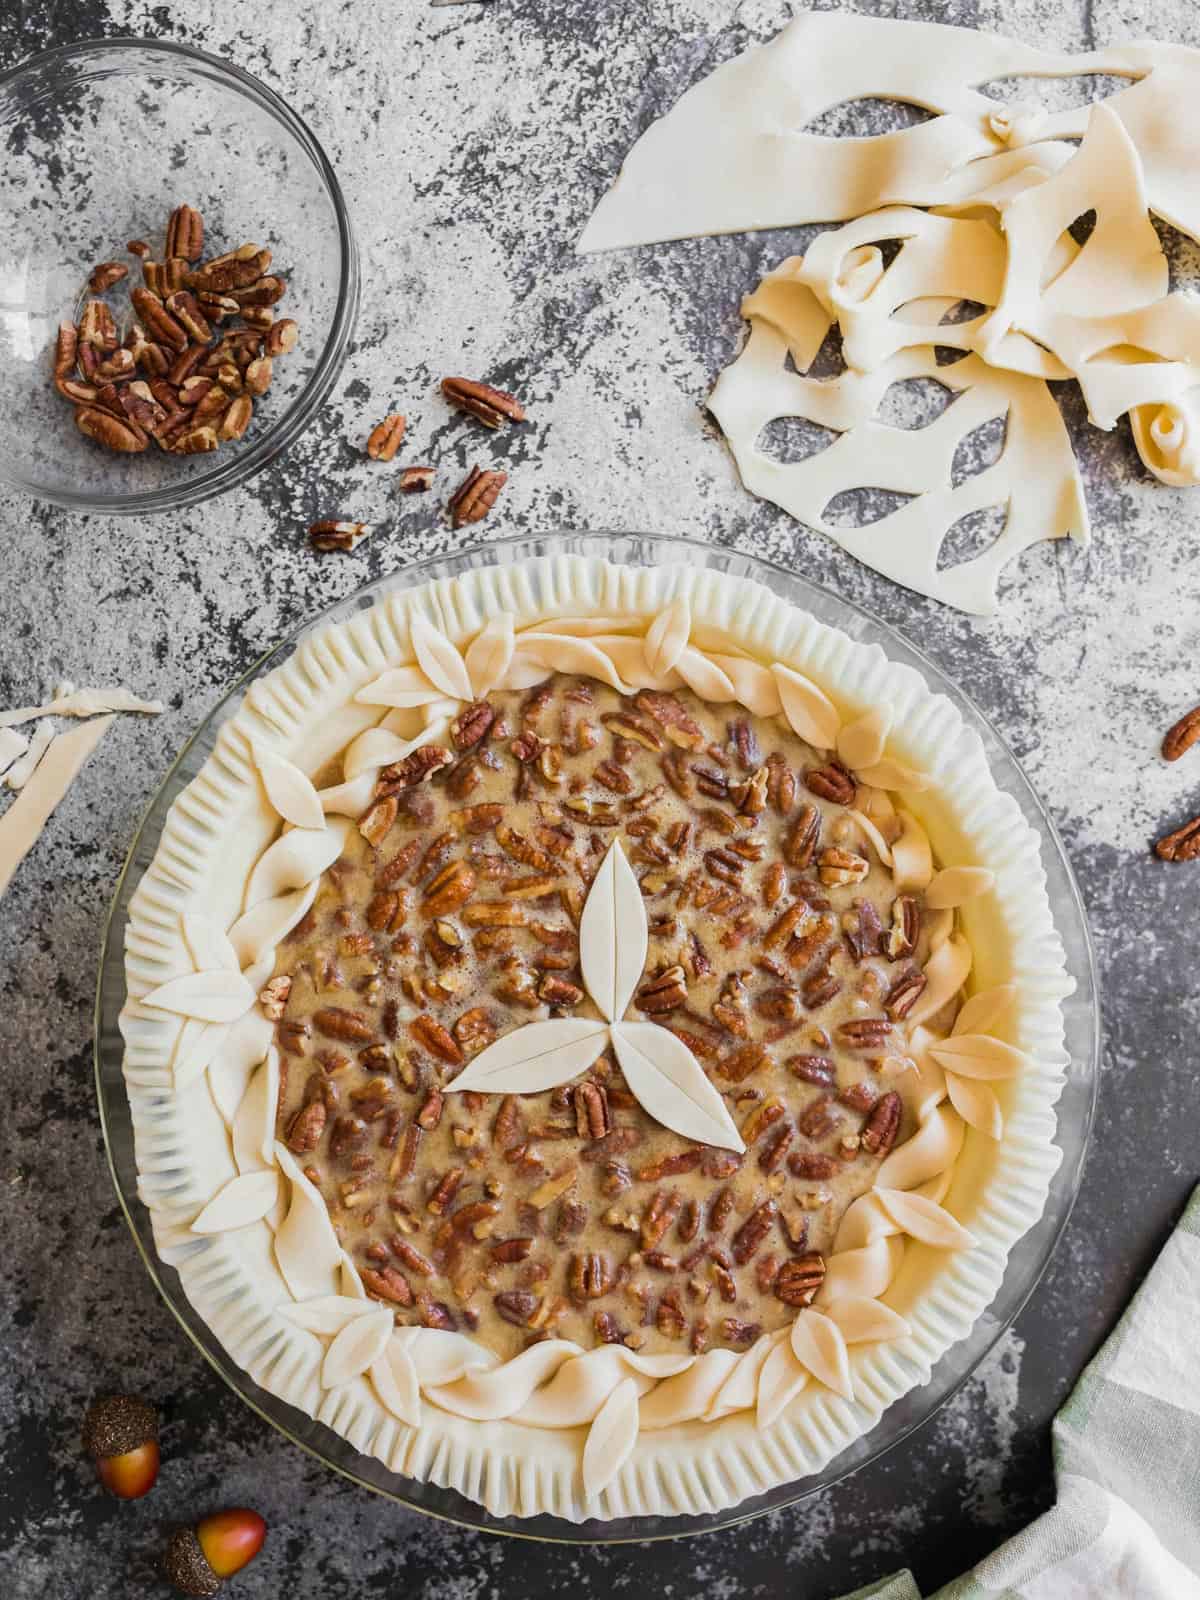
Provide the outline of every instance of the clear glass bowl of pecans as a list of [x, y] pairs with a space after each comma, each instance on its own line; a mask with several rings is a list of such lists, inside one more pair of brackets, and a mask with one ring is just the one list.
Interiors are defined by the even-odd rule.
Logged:
[[[1096, 1104], [1100, 1035], [1097, 980], [1085, 916], [1069, 863], [1054, 827], [1013, 757], [986, 719], [928, 659], [886, 626], [851, 604], [784, 569], [736, 551], [687, 540], [640, 534], [590, 535], [558, 532], [541, 538], [492, 541], [449, 557], [436, 557], [363, 587], [314, 618], [257, 663], [213, 708], [179, 756], [147, 812], [114, 896], [102, 954], [96, 1013], [95, 1064], [98, 1095], [109, 1160], [122, 1208], [151, 1277], [195, 1346], [243, 1399], [284, 1434], [333, 1469], [411, 1509], [495, 1533], [570, 1543], [644, 1541], [699, 1533], [735, 1524], [819, 1494], [897, 1446], [953, 1396], [987, 1356], [1030, 1297], [1066, 1225], [1080, 1182]], [[178, 1272], [156, 1254], [148, 1213], [139, 1200], [133, 1129], [117, 1018], [125, 999], [124, 940], [130, 898], [157, 849], [167, 811], [212, 752], [219, 732], [257, 680], [278, 666], [317, 630], [360, 613], [388, 592], [454, 576], [479, 567], [510, 567], [533, 558], [572, 553], [654, 568], [683, 563], [759, 583], [819, 619], [921, 674], [932, 689], [950, 699], [983, 743], [992, 772], [1039, 837], [1047, 889], [1076, 990], [1063, 1005], [1070, 1065], [1056, 1112], [1056, 1141], [1062, 1153], [1042, 1218], [1011, 1250], [999, 1292], [968, 1336], [939, 1359], [926, 1382], [889, 1407], [875, 1427], [813, 1477], [788, 1484], [710, 1517], [665, 1516], [572, 1523], [550, 1516], [497, 1518], [451, 1489], [399, 1476], [341, 1436], [260, 1388], [235, 1364], [184, 1294]], [[886, 1499], [885, 1479], [878, 1473], [861, 1481], [860, 1493]]]
[[183, 45], [116, 39], [72, 45], [40, 54], [0, 76], [0, 213], [7, 217], [0, 360], [0, 479], [40, 499], [91, 512], [148, 514], [196, 504], [245, 481], [289, 447], [315, 416], [340, 372], [358, 311], [357, 250], [337, 178], [313, 134], [274, 92], [241, 69]]

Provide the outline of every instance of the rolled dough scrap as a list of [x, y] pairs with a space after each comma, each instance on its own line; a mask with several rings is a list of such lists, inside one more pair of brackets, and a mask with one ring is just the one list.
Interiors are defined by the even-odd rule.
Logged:
[[4, 781], [12, 790], [20, 790], [29, 781], [54, 738], [54, 726], [47, 718], [37, 723], [24, 754], [10, 766]]
[[[1020, 116], [974, 86], [992, 79], [1014, 76], [1061, 78], [1103, 73], [1133, 80], [1106, 101], [1125, 126], [1142, 157], [1150, 208], [1193, 238], [1200, 238], [1200, 175], [1190, 131], [1200, 83], [1200, 50], [1150, 41], [1072, 55], [1042, 50], [975, 29], [859, 16], [843, 12], [809, 12], [798, 17], [769, 42], [726, 63], [685, 93], [633, 146], [615, 183], [597, 206], [579, 243], [586, 252], [685, 237], [847, 219], [889, 204], [932, 206], [959, 201], [981, 187], [977, 179], [963, 177], [973, 163], [1024, 147], [1033, 150], [1084, 134], [1090, 107]], [[896, 100], [938, 114], [919, 125], [873, 137], [840, 139], [805, 132], [807, 126], [832, 107], [864, 98]], [[1061, 165], [1061, 147], [1041, 159]]]
[[54, 738], [33, 776], [0, 820], [0, 897], [5, 892], [16, 870], [39, 836], [47, 820], [112, 722], [112, 715], [89, 721]]
[[10, 728], [0, 728], [0, 778], [9, 769], [15, 760], [26, 752], [30, 741]]
[[[942, 368], [932, 345], [902, 350], [866, 374], [851, 369], [832, 379], [804, 376], [833, 319], [798, 276], [804, 263], [792, 257], [743, 304], [752, 328], [744, 352], [719, 376], [708, 403], [728, 439], [745, 486], [826, 535], [866, 564], [907, 587], [975, 614], [988, 615], [996, 609], [998, 573], [1008, 561], [1039, 540], [1072, 536], [1085, 543], [1090, 532], [1083, 492], [1065, 424], [1043, 380], [989, 367], [975, 354]], [[934, 421], [916, 431], [890, 426], [876, 415], [891, 385], [915, 378], [931, 378], [959, 395]], [[756, 441], [770, 421], [798, 416], [841, 435], [826, 448], [799, 461], [779, 462], [758, 448]], [[967, 514], [993, 507], [1004, 508], [1004, 530], [980, 556], [939, 570], [938, 553], [949, 530]], [[879, 488], [915, 497], [869, 525], [847, 529], [825, 515], [831, 500], [848, 489]], [[995, 464], [953, 486], [952, 471], [957, 447], [967, 435], [995, 416], [1007, 418], [1004, 448]], [[798, 371], [785, 370], [789, 352]]]
[[12, 726], [50, 715], [90, 717], [99, 713], [116, 712], [133, 712], [151, 715], [161, 714], [164, 708], [161, 700], [144, 701], [123, 686], [77, 689], [69, 680], [58, 686], [54, 698], [48, 703], [40, 706], [20, 707], [13, 710], [0, 712], [0, 727]]

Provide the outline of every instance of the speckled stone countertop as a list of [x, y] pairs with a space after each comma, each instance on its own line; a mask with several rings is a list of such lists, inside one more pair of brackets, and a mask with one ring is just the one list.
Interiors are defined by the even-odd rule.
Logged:
[[[242, 1597], [619, 1595], [829, 1597], [906, 1563], [926, 1589], [961, 1571], [1051, 1502], [1049, 1421], [1163, 1241], [1200, 1171], [1189, 1079], [1198, 1012], [1194, 952], [1200, 929], [1200, 881], [1192, 868], [1155, 863], [1148, 842], [1197, 810], [1197, 768], [1157, 760], [1160, 732], [1199, 695], [1200, 495], [1166, 491], [1141, 472], [1126, 431], [1091, 431], [1071, 388], [1061, 396], [1080, 449], [1096, 534], [1090, 550], [1040, 544], [1005, 576], [999, 616], [976, 622], [898, 589], [743, 491], [702, 403], [711, 381], [740, 343], [739, 296], [805, 236], [788, 232], [684, 243], [593, 260], [575, 257], [572, 242], [632, 137], [706, 70], [787, 20], [786, 0], [506, 0], [436, 9], [419, 0], [297, 0], [289, 7], [197, 0], [185, 8], [132, 0], [12, 0], [0, 9], [0, 65], [46, 45], [102, 34], [147, 34], [195, 43], [257, 72], [309, 119], [343, 180], [363, 250], [364, 296], [356, 343], [330, 406], [295, 450], [245, 490], [183, 516], [146, 521], [89, 519], [1, 495], [0, 704], [29, 702], [60, 678], [128, 684], [168, 702], [162, 718], [120, 719], [0, 905], [5, 970], [0, 1049], [8, 1083], [0, 1123], [0, 1338], [0, 1590], [8, 1600], [73, 1600], [158, 1592], [153, 1563], [166, 1525], [222, 1503], [257, 1505], [272, 1529], [263, 1553], [232, 1590]], [[91, 1005], [103, 918], [140, 813], [175, 751], [229, 681], [292, 626], [365, 580], [458, 544], [430, 498], [401, 504], [359, 451], [368, 427], [395, 404], [411, 416], [412, 455], [460, 473], [478, 456], [504, 462], [512, 480], [485, 534], [630, 527], [690, 534], [775, 557], [868, 607], [919, 644], [972, 694], [1012, 745], [1061, 828], [1087, 901], [1101, 966], [1107, 1036], [1099, 1122], [1079, 1206], [1046, 1277], [1015, 1326], [952, 1404], [890, 1456], [800, 1507], [700, 1541], [643, 1548], [547, 1548], [427, 1522], [336, 1478], [255, 1418], [195, 1354], [150, 1284], [119, 1214], [104, 1161], [91, 1073]], [[1185, 0], [883, 0], [857, 9], [972, 24], [1071, 49], [1151, 35], [1200, 45], [1200, 14]], [[151, 1499], [121, 1508], [98, 1494], [76, 1444], [84, 1402], [107, 1385], [157, 1396], [165, 1412], [165, 1468]], [[534, 421], [520, 433], [483, 440], [434, 396], [443, 371], [477, 373], [521, 392]], [[352, 557], [313, 557], [302, 529], [331, 512], [376, 520], [380, 531]]]

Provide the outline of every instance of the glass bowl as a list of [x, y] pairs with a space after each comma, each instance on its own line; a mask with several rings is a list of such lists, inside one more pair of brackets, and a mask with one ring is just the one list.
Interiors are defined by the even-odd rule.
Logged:
[[[193, 505], [245, 481], [288, 448], [315, 416], [339, 373], [354, 326], [359, 292], [357, 252], [344, 200], [329, 161], [305, 123], [271, 90], [245, 71], [188, 46], [120, 38], [69, 45], [42, 53], [0, 75], [0, 214], [6, 221], [0, 244], [0, 480], [41, 499], [87, 511], [144, 514]], [[167, 214], [184, 201], [205, 218], [205, 255], [223, 253], [251, 240], [269, 247], [288, 288], [277, 310], [300, 326], [298, 348], [275, 362], [273, 380], [243, 439], [206, 455], [178, 456], [151, 446], [141, 454], [116, 454], [84, 437], [74, 425], [71, 406], [52, 386], [52, 356], [59, 322], [82, 311], [89, 274], [101, 260], [127, 262], [130, 275], [106, 295], [123, 334], [131, 317], [127, 292], [142, 281], [138, 261], [124, 250], [129, 239], [147, 239], [160, 260]]]
[[[120, 1203], [151, 1277], [192, 1342], [235, 1391], [283, 1434], [343, 1475], [412, 1509], [491, 1532], [569, 1543], [641, 1541], [712, 1531], [787, 1506], [830, 1486], [900, 1442], [955, 1394], [1022, 1309], [1055, 1250], [1078, 1192], [1096, 1102], [1100, 1033], [1097, 985], [1090, 940], [1079, 891], [1056, 831], [1011, 753], [983, 715], [926, 657], [866, 612], [778, 566], [723, 548], [678, 538], [631, 534], [603, 536], [561, 534], [541, 538], [494, 541], [449, 558], [431, 559], [365, 586], [311, 620], [267, 654], [227, 691], [183, 749], [146, 812], [117, 886], [103, 945], [96, 1006], [95, 1063], [99, 1103], [109, 1160]], [[643, 567], [686, 563], [757, 581], [803, 610], [919, 672], [932, 689], [948, 697], [983, 741], [994, 778], [1016, 801], [1040, 840], [1049, 896], [1076, 991], [1064, 1004], [1069, 1069], [1056, 1112], [1061, 1163], [1052, 1181], [1044, 1215], [1010, 1252], [1001, 1288], [969, 1335], [937, 1361], [929, 1381], [892, 1404], [872, 1430], [817, 1473], [710, 1516], [644, 1517], [578, 1525], [549, 1516], [497, 1518], [454, 1491], [399, 1476], [334, 1432], [258, 1387], [233, 1362], [185, 1297], [177, 1273], [155, 1255], [148, 1214], [137, 1197], [133, 1130], [122, 1070], [123, 1044], [117, 1022], [125, 997], [123, 935], [131, 896], [157, 849], [168, 808], [212, 752], [220, 726], [236, 712], [249, 686], [286, 659], [311, 632], [372, 606], [383, 594], [486, 566], [506, 565], [554, 553], [578, 553]]]

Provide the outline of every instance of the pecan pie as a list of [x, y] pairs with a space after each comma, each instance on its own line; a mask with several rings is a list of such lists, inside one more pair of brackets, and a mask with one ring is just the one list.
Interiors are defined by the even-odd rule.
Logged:
[[125, 1036], [142, 1182], [159, 1246], [231, 1355], [267, 1390], [317, 1417], [399, 1473], [450, 1483], [499, 1514], [583, 1517], [711, 1510], [823, 1466], [932, 1366], [987, 1306], [1007, 1252], [1044, 1204], [1067, 986], [1032, 835], [946, 703], [751, 583], [680, 567], [640, 573], [587, 558], [559, 557], [395, 596], [312, 639], [253, 690], [174, 809], [131, 911]]

